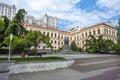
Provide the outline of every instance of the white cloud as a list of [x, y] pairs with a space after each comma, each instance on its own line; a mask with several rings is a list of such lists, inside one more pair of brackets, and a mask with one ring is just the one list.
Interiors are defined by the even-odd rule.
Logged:
[[114, 1], [106, 0], [98, 0], [97, 4], [102, 7], [105, 8], [111, 9], [116, 11], [120, 11], [120, 5], [119, 7], [120, 3], [120, 0], [112, 0]]
[[[52, 16], [56, 16], [58, 19], [63, 20], [63, 21], [59, 22], [60, 23], [64, 25], [65, 25], [67, 26], [63, 26], [66, 30], [79, 25], [85, 26], [89, 26], [99, 22], [103, 22], [104, 20], [102, 19], [108, 19], [114, 17], [114, 16], [119, 14], [118, 11], [120, 11], [120, 6], [119, 8], [120, 0], [108, 1], [110, 0], [98, 0], [97, 5], [101, 7], [103, 9], [107, 9], [107, 11], [105, 13], [97, 10], [94, 10], [88, 13], [84, 11], [86, 10], [81, 10], [79, 7], [79, 9], [75, 7], [76, 4], [82, 0], [0, 0], [0, 2], [3, 2], [11, 4], [15, 4], [17, 8], [17, 9], [22, 8], [24, 8], [28, 13], [29, 14], [36, 17], [40, 17], [42, 15], [47, 13], [47, 14]], [[66, 22], [62, 22], [64, 21], [65, 21]]]

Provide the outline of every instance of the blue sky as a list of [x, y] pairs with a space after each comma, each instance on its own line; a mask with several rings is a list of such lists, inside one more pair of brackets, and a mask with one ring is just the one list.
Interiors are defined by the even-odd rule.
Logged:
[[116, 0], [112, 1], [108, 0], [0, 0], [0, 2], [1, 2], [12, 5], [15, 4], [17, 9], [23, 8], [29, 13], [27, 14], [33, 16], [38, 19], [39, 19], [41, 15], [47, 14], [52, 16], [56, 16], [58, 20], [58, 29], [64, 30], [68, 30], [74, 27], [79, 26], [83, 27], [84, 26], [88, 27], [95, 24], [102, 22], [106, 22], [110, 21], [115, 27], [117, 24], [117, 22], [120, 17], [120, 9], [119, 4], [120, 6], [120, 0]]

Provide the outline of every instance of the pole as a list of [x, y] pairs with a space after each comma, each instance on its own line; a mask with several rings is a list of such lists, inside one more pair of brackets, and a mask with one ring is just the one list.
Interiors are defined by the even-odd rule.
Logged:
[[12, 34], [10, 34], [10, 38], [9, 49], [8, 61], [10, 61], [10, 58], [11, 54], [10, 56], [11, 48], [11, 44], [12, 38]]

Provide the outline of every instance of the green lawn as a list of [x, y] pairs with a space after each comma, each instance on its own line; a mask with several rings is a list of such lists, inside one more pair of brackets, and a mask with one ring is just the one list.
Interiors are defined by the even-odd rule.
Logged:
[[[15, 60], [17, 62], [29, 62], [42, 61], [42, 62], [47, 61], [54, 61], [63, 60], [67, 60], [61, 57], [32, 57], [30, 58], [11, 58], [11, 60]], [[3, 61], [7, 61], [9, 59], [7, 58], [0, 58], [1, 63]]]

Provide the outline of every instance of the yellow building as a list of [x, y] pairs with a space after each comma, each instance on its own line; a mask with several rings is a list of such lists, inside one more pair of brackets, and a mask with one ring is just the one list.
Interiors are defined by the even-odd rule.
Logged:
[[[104, 36], [102, 37], [106, 39], [110, 39], [112, 40], [116, 43], [117, 41], [115, 29], [116, 28], [112, 26], [111, 23], [107, 22], [108, 23], [101, 23], [88, 27], [84, 27], [82, 28], [78, 27], [68, 30], [70, 31], [65, 31], [54, 29], [49, 28], [41, 26], [31, 25], [25, 25], [25, 26], [27, 30], [31, 30], [42, 31], [40, 32], [46, 35], [49, 35], [50, 39], [50, 41], [52, 44], [54, 48], [53, 49], [55, 50], [63, 46], [64, 44], [64, 38], [66, 37], [70, 38], [69, 39], [70, 44], [69, 42], [70, 45], [72, 41], [75, 41], [77, 45], [77, 47], [83, 48], [83, 46], [85, 42], [85, 41], [89, 35], [95, 35], [93, 36], [98, 37], [100, 35]], [[41, 49], [44, 47], [38, 47]]]

